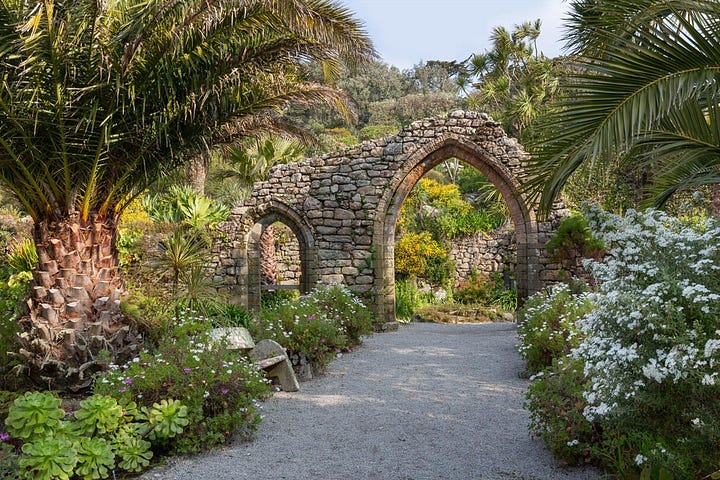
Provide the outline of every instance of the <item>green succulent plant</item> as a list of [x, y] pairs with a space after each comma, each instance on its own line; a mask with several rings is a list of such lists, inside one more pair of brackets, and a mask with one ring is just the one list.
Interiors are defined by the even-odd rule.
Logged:
[[69, 480], [73, 474], [78, 458], [77, 454], [70, 440], [63, 436], [57, 437], [48, 436], [31, 443], [25, 443], [22, 448], [23, 455], [18, 462], [24, 478], [36, 480]]
[[126, 436], [118, 440], [116, 447], [116, 453], [119, 458], [118, 467], [130, 472], [139, 472], [148, 466], [154, 453], [150, 449], [151, 443], [135, 436]]
[[118, 427], [123, 419], [124, 414], [123, 409], [114, 398], [108, 396], [98, 395], [94, 395], [79, 403], [82, 408], [75, 413], [75, 417], [78, 427], [80, 433], [90, 435], [97, 433], [102, 434], [115, 431]]
[[187, 406], [182, 405], [178, 400], [170, 400], [164, 399], [159, 403], [154, 403], [148, 414], [148, 421], [154, 427], [150, 438], [170, 438], [182, 432], [183, 428], [189, 423]]
[[22, 396], [16, 399], [9, 411], [6, 421], [7, 431], [12, 436], [30, 442], [56, 431], [62, 424], [65, 413], [60, 407], [61, 400], [53, 394], [45, 392], [27, 392]]
[[77, 445], [77, 454], [78, 462], [75, 473], [83, 478], [83, 480], [95, 480], [107, 478], [109, 470], [115, 467], [115, 455], [113, 452], [112, 446], [107, 440], [97, 437], [87, 437], [80, 440]]

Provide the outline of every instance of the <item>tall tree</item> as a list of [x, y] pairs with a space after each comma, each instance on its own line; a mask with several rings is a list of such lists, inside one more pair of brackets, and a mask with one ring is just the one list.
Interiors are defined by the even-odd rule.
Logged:
[[621, 157], [649, 172], [651, 193], [657, 204], [661, 205], [678, 190], [720, 182], [720, 3], [713, 0], [577, 0], [571, 3], [570, 19], [567, 24], [570, 51], [575, 57], [572, 68], [562, 81], [563, 98], [552, 111], [545, 116], [530, 147], [535, 155], [530, 167], [531, 176], [529, 185], [541, 199], [541, 205], [546, 211], [575, 170], [583, 164], [606, 161]]
[[554, 60], [549, 59], [537, 51], [537, 39], [540, 34], [541, 25], [540, 20], [518, 24], [511, 30], [501, 26], [494, 28], [491, 36], [492, 48], [483, 53], [473, 55], [468, 59], [465, 74], [458, 77], [462, 86], [472, 85], [474, 89], [470, 91], [468, 97], [469, 103], [473, 108], [488, 112], [497, 120], [501, 122], [508, 133], [514, 136], [522, 137], [526, 129], [538, 115], [544, 112], [558, 91], [558, 83], [559, 69]]
[[0, 0], [0, 182], [12, 191], [35, 222], [34, 236], [40, 260], [34, 275], [35, 287], [28, 314], [22, 321], [25, 328], [23, 354], [27, 357], [30, 376], [54, 388], [80, 388], [88, 385], [102, 349], [117, 355], [132, 354], [133, 335], [116, 308], [124, 287], [117, 268], [116, 238], [118, 215], [135, 195], [170, 169], [179, 166], [186, 154], [245, 130], [257, 116], [295, 101], [332, 102], [343, 100], [342, 94], [322, 85], [304, 82], [304, 59], [321, 59], [329, 71], [338, 71], [343, 62], [356, 63], [375, 55], [370, 40], [348, 10], [329, 0], [221, 0], [215, 1], [119, 0], [112, 2], [46, 0], [40, 3]]

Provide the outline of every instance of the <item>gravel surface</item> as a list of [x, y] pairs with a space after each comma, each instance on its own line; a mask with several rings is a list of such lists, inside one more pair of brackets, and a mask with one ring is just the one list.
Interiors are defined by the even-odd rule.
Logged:
[[218, 451], [172, 461], [143, 475], [143, 480], [342, 479], [493, 479], [553, 480], [558, 479], [597, 479], [600, 475], [593, 470], [565, 469], [559, 466], [540, 441], [529, 437], [527, 413], [522, 408], [527, 381], [517, 377], [524, 365], [515, 348], [517, 341], [515, 325], [509, 323], [447, 325], [415, 323], [401, 326], [399, 332], [372, 335], [359, 349], [332, 362], [325, 377], [301, 384], [301, 392], [279, 393], [263, 404], [264, 419], [253, 442], [237, 443]]

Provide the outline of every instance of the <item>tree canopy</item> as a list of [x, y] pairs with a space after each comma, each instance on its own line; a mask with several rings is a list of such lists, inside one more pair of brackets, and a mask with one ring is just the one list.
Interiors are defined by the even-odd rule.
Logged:
[[327, 86], [307, 81], [303, 63], [307, 58], [321, 60], [327, 71], [337, 73], [343, 63], [355, 64], [375, 55], [370, 40], [349, 11], [328, 0], [255, 0], [207, 2], [200, 1], [126, 0], [103, 2], [50, 0], [40, 3], [1, 0], [0, 9], [0, 181], [16, 195], [25, 209], [36, 221], [64, 219], [73, 211], [86, 221], [91, 214], [113, 219], [129, 199], [159, 176], [183, 162], [183, 155], [252, 128], [267, 114], [284, 107], [289, 101], [341, 103], [344, 94]]

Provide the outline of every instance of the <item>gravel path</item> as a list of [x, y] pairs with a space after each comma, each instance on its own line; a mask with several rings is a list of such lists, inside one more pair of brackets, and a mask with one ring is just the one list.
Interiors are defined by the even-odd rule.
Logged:
[[302, 384], [298, 393], [279, 393], [264, 404], [264, 420], [253, 442], [235, 444], [219, 451], [174, 461], [168, 466], [157, 468], [140, 477], [145, 480], [340, 479], [471, 479], [574, 480], [599, 478], [597, 471], [560, 468], [540, 441], [530, 438], [527, 428], [527, 415], [522, 407], [527, 381], [517, 377], [524, 364], [514, 348], [517, 341], [514, 323], [448, 325], [414, 323], [400, 328], [399, 332], [372, 335], [356, 352], [333, 361], [324, 377]]

